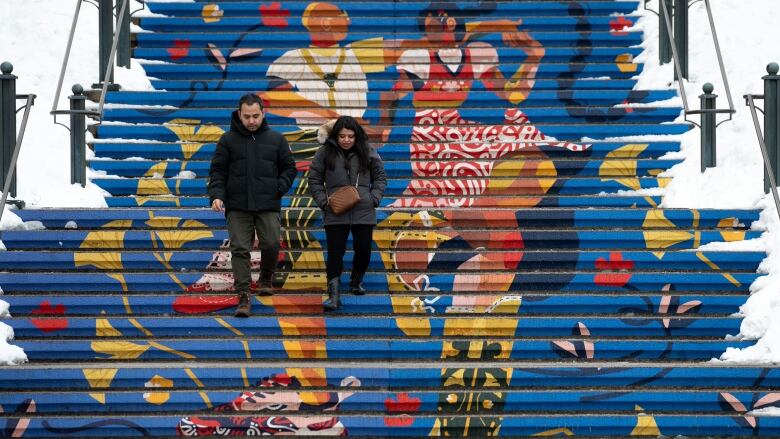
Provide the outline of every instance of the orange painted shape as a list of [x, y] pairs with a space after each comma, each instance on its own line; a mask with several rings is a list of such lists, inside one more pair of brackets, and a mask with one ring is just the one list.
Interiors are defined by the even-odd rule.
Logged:
[[278, 320], [279, 326], [284, 336], [314, 335], [323, 336], [327, 335], [327, 331], [324, 318], [320, 317], [280, 317]]

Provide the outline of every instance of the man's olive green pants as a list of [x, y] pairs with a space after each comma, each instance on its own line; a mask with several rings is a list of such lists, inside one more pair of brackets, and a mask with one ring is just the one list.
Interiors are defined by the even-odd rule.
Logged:
[[280, 213], [274, 211], [252, 212], [230, 210], [226, 214], [232, 260], [232, 269], [234, 276], [234, 288], [237, 293], [250, 293], [251, 275], [251, 262], [250, 257], [256, 233], [258, 240], [258, 246], [261, 253], [261, 275], [271, 275], [275, 270], [277, 265], [280, 243], [281, 228], [280, 223]]

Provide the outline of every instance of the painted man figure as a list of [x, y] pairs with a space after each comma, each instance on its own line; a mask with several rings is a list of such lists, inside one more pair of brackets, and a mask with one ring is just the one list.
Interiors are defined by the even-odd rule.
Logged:
[[222, 135], [217, 145], [210, 167], [208, 191], [213, 211], [225, 211], [229, 235], [235, 291], [238, 295], [237, 317], [247, 317], [251, 314], [250, 295], [251, 274], [250, 257], [256, 232], [261, 253], [261, 269], [259, 283], [260, 294], [272, 295], [272, 278], [277, 264], [281, 231], [280, 220], [281, 198], [290, 189], [297, 172], [294, 160], [287, 142], [282, 134], [271, 129], [264, 117], [262, 100], [256, 94], [246, 94], [239, 100], [239, 109], [232, 113], [230, 130]]

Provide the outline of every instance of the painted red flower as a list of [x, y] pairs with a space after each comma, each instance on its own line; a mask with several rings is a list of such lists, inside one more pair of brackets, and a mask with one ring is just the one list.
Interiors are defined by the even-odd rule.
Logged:
[[623, 16], [621, 16], [614, 19], [609, 22], [610, 32], [616, 35], [625, 35], [628, 33], [623, 30], [631, 26], [635, 23]]
[[594, 276], [594, 281], [597, 285], [606, 286], [612, 286], [623, 287], [631, 279], [632, 273], [617, 273], [613, 271], [625, 271], [634, 269], [634, 262], [629, 260], [624, 260], [621, 252], [610, 252], [608, 261], [603, 258], [598, 258], [595, 263], [596, 269], [602, 272]]
[[172, 61], [176, 61], [188, 55], [189, 49], [191, 45], [191, 41], [184, 39], [174, 39], [174, 47], [166, 49]]
[[281, 2], [272, 2], [268, 5], [264, 4], [260, 5], [259, 9], [262, 19], [263, 26], [284, 28], [288, 26], [288, 22], [286, 17], [290, 16], [290, 11], [287, 9], [281, 9]]
[[[66, 329], [68, 326], [68, 319], [51, 318], [41, 319], [31, 318], [32, 324], [45, 333], [57, 331]], [[63, 304], [58, 304], [54, 306], [47, 300], [45, 300], [40, 303], [38, 308], [32, 311], [32, 315], [64, 315], [66, 310]]]
[[395, 399], [391, 398], [386, 398], [385, 403], [386, 411], [390, 413], [398, 413], [403, 415], [401, 416], [385, 417], [384, 422], [386, 426], [395, 427], [404, 427], [412, 425], [414, 421], [414, 418], [404, 414], [411, 412], [419, 412], [421, 401], [418, 397], [410, 398], [407, 393], [398, 393]]

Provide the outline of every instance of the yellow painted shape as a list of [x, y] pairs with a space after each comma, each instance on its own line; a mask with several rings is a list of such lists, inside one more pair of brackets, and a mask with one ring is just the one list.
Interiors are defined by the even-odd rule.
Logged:
[[635, 177], [637, 174], [637, 160], [628, 160], [622, 159], [620, 160], [604, 160], [599, 169], [599, 176], [608, 178], [613, 177]]
[[567, 436], [575, 436], [574, 432], [567, 428], [559, 428], [545, 431], [533, 434], [531, 436], [545, 437], [548, 436], [558, 436], [562, 435]]
[[721, 235], [726, 242], [741, 241], [745, 239], [746, 231], [734, 230], [736, 231], [720, 231]]
[[510, 337], [514, 336], [516, 331], [518, 320], [517, 318], [456, 318], [450, 317], [445, 320], [444, 331], [444, 336], [499, 336]]
[[[325, 269], [326, 265], [325, 264], [324, 253], [321, 251], [302, 251], [298, 257], [293, 256], [294, 260], [293, 264], [293, 268], [297, 269], [316, 270], [320, 270]], [[316, 247], [320, 247], [320, 243], [316, 241], [308, 244], [307, 246], [307, 250], [317, 250]]]
[[171, 354], [176, 355], [185, 359], [195, 359], [195, 356], [166, 346], [162, 344], [155, 341], [149, 341], [149, 346], [154, 347], [158, 349]]
[[104, 228], [128, 228], [132, 227], [132, 220], [114, 220], [109, 222], [102, 225], [101, 227]]
[[385, 68], [384, 42], [382, 37], [375, 37], [354, 42], [350, 44], [354, 54], [360, 63], [363, 73], [374, 73], [383, 71]]
[[171, 192], [166, 183], [167, 180], [159, 178], [149, 178], [147, 179], [139, 179], [136, 192], [137, 195], [170, 195]]
[[[481, 359], [483, 355], [483, 351], [489, 343], [491, 347], [498, 345], [500, 349], [500, 353], [491, 357], [497, 359], [509, 359], [513, 346], [513, 342], [509, 341], [492, 341], [488, 342], [482, 341], [469, 341], [467, 356], [470, 359]], [[441, 358], [443, 359], [455, 357], [459, 355], [461, 350], [455, 347], [452, 341], [443, 341], [442, 355]]]
[[213, 237], [213, 232], [207, 229], [203, 230], [184, 228], [174, 230], [155, 231], [154, 234], [163, 244], [163, 248], [170, 249], [180, 249], [186, 244], [192, 242]]
[[718, 221], [717, 228], [726, 228], [728, 229], [736, 227], [739, 225], [739, 221], [737, 218], [733, 217], [727, 217], [729, 218], [724, 218]]
[[189, 119], [174, 119], [165, 124], [166, 127], [179, 137], [179, 140], [186, 142], [216, 142], [224, 132], [219, 126], [213, 125], [199, 125], [201, 120]]
[[224, 13], [217, 4], [208, 4], [203, 6], [202, 10], [201, 15], [203, 19], [204, 23], [210, 23], [219, 22], [222, 17]]
[[[168, 401], [170, 397], [170, 393], [166, 391], [152, 391], [143, 393], [143, 397], [149, 404], [161, 405]], [[160, 375], [154, 375], [150, 380], [145, 383], [145, 388], [173, 388], [173, 381]]]
[[123, 270], [123, 265], [120, 252], [110, 251], [103, 252], [73, 252], [74, 264], [76, 267], [89, 266], [93, 266], [102, 270]]
[[176, 217], [154, 217], [144, 222], [149, 228], [175, 228], [179, 226], [181, 219]]
[[665, 217], [665, 213], [663, 209], [652, 209], [648, 210], [642, 225], [642, 228], [677, 228], [677, 226]]
[[629, 53], [618, 55], [615, 59], [615, 63], [619, 70], [623, 73], [633, 73], [637, 71], [638, 65], [633, 62], [633, 55]]
[[148, 203], [162, 201], [166, 202], [173, 201], [173, 206], [179, 207], [181, 203], [179, 197], [166, 197], [144, 196], [136, 196], [135, 199], [137, 206], [143, 206]]
[[494, 302], [498, 302], [498, 305], [496, 305], [489, 311], [492, 313], [496, 313], [515, 314], [518, 312], [522, 302], [522, 296], [498, 296]]
[[191, 143], [181, 143], [181, 150], [184, 160], [189, 160], [205, 145], [202, 143]]
[[430, 336], [431, 330], [430, 322], [428, 318], [400, 317], [395, 319], [397, 327], [401, 330], [408, 336]]
[[[460, 387], [465, 387], [466, 385], [464, 375], [465, 377], [465, 369], [460, 369], [455, 372], [449, 375], [445, 381], [442, 387], [453, 387], [451, 386]], [[446, 369], [442, 369], [442, 374], [446, 373]]]
[[108, 355], [110, 359], [117, 360], [124, 360], [137, 359], [151, 347], [148, 345], [143, 345], [125, 341], [92, 341], [91, 346], [92, 350], [97, 353]]
[[96, 400], [98, 402], [102, 404], [105, 404], [105, 393], [89, 393], [89, 396]]
[[[655, 436], [657, 437], [662, 435], [653, 416], [647, 415], [641, 413], [637, 415], [637, 424], [629, 436]], [[636, 405], [634, 409], [638, 412], [643, 411], [642, 407]]]
[[675, 230], [645, 230], [643, 233], [647, 250], [648, 249], [665, 249], [680, 243], [688, 241], [694, 238], [694, 234], [685, 231]]
[[543, 191], [545, 193], [547, 193], [557, 180], [558, 179], [550, 178], [540, 178], [537, 180], [540, 187]]
[[673, 178], [665, 177], [659, 177], [657, 178], [656, 178], [658, 185], [659, 188], [664, 188], [668, 186], [671, 182]]
[[119, 369], [113, 368], [102, 368], [98, 369], [83, 369], [82, 371], [91, 388], [110, 388], [111, 383]]
[[160, 177], [164, 176], [169, 162], [162, 161], [155, 164], [147, 170], [143, 177], [155, 177], [156, 173]]
[[306, 358], [321, 359], [327, 359], [327, 352], [325, 343], [317, 341], [315, 342], [309, 342], [285, 340], [283, 341], [283, 345], [287, 354], [289, 359], [302, 359]]
[[391, 296], [391, 302], [394, 313], [398, 314], [402, 314], [417, 313], [424, 314], [425, 310], [421, 307], [415, 305], [415, 302], [419, 302], [421, 300], [417, 297], [407, 296]]
[[298, 379], [302, 387], [323, 387], [327, 386], [327, 374], [325, 368], [287, 368], [286, 371], [287, 375]]
[[657, 259], [662, 260], [664, 257], [666, 253], [667, 252], [652, 252], [652, 253]]
[[122, 333], [116, 329], [111, 325], [109, 320], [101, 318], [102, 319], [96, 319], [96, 337], [117, 337], [122, 336]]
[[321, 290], [325, 289], [327, 282], [327, 276], [324, 274], [313, 274], [293, 273], [289, 273], [285, 279], [283, 289], [286, 290], [320, 289]]
[[124, 240], [126, 231], [102, 230], [89, 232], [82, 243], [80, 244], [79, 249], [83, 250], [98, 249], [102, 250], [111, 249], [120, 249], [124, 248]]
[[649, 144], [626, 144], [606, 154], [605, 158], [609, 159], [612, 158], [630, 158], [637, 157], [645, 150], [646, 150]]

